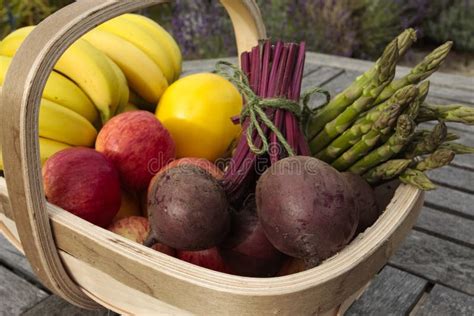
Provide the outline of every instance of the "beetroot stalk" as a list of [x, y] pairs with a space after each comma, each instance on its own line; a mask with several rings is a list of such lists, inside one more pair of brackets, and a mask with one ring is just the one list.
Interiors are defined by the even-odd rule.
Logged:
[[[269, 144], [269, 149], [265, 154], [257, 155], [250, 149], [247, 138], [247, 133], [250, 122], [249, 116], [242, 122], [243, 132], [236, 149], [224, 176], [223, 185], [229, 198], [234, 204], [242, 201], [254, 187], [255, 180], [264, 170], [277, 161], [291, 155], [309, 155], [309, 148], [300, 127], [299, 122], [295, 114], [288, 110], [282, 108], [269, 107], [262, 109], [285, 139], [289, 150], [284, 149], [276, 133], [260, 120], [258, 122]], [[250, 87], [259, 98], [285, 98], [297, 102], [299, 101], [305, 56], [305, 44], [290, 44], [279, 41], [272, 45], [270, 41], [266, 41], [260, 45], [255, 47], [249, 52], [244, 52], [241, 56], [241, 69], [248, 78]], [[255, 130], [251, 136], [254, 146], [260, 148], [263, 142]]]

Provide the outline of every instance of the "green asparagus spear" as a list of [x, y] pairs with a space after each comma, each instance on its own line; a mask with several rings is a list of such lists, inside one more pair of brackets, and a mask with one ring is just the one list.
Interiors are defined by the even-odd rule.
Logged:
[[[325, 124], [336, 117], [348, 106], [361, 96], [366, 85], [375, 79], [380, 72], [380, 68], [386, 64], [388, 56], [393, 54], [391, 52], [395, 45], [394, 40], [386, 47], [382, 56], [378, 59], [373, 67], [360, 76], [343, 91], [340, 93], [315, 115], [310, 121], [306, 133], [308, 139], [312, 139], [316, 135], [324, 128]], [[415, 30], [411, 28], [405, 30], [396, 37], [397, 60], [393, 61], [394, 66], [398, 61], [398, 59], [404, 55], [408, 49], [417, 39]]]
[[412, 142], [407, 148], [404, 153], [404, 157], [411, 159], [421, 155], [429, 154], [435, 151], [445, 140], [447, 136], [447, 128], [446, 124], [441, 120], [434, 128], [433, 130], [427, 137], [423, 138], [417, 142]]
[[315, 155], [316, 158], [327, 162], [331, 162], [361, 139], [363, 135], [370, 131], [375, 122], [380, 116], [383, 111], [394, 104], [400, 105], [402, 109], [414, 100], [419, 90], [414, 85], [410, 85], [403, 88], [398, 91], [389, 99], [366, 113], [366, 115], [357, 120], [351, 127], [329, 144], [326, 148]]
[[396, 129], [396, 131], [384, 144], [372, 151], [349, 168], [349, 171], [357, 174], [361, 174], [381, 163], [385, 162], [395, 155], [402, 151], [402, 150], [410, 141], [414, 133], [415, 125], [414, 121], [406, 114], [402, 114], [398, 119]]
[[456, 154], [474, 154], [474, 147], [472, 147], [457, 143], [443, 143], [437, 148], [442, 149], [447, 149], [452, 151]]
[[432, 190], [436, 188], [436, 187], [426, 175], [421, 171], [409, 168], [405, 170], [399, 178], [401, 182], [412, 185], [422, 190]]
[[375, 146], [381, 135], [390, 133], [401, 111], [401, 106], [398, 104], [394, 104], [383, 110], [380, 116], [374, 124], [371, 130], [367, 134], [363, 135], [360, 141], [359, 141], [332, 163], [332, 166], [341, 171], [343, 171], [350, 167], [353, 163], [359, 159], [368, 152]]
[[421, 105], [422, 105], [427, 96], [429, 91], [430, 83], [429, 81], [423, 81], [418, 87], [418, 94], [414, 101], [412, 102], [406, 112], [410, 117], [414, 120], [418, 117]]
[[464, 106], [459, 104], [445, 105], [432, 105], [425, 103], [420, 107], [420, 112], [417, 118], [417, 122], [423, 122], [435, 120], [443, 120], [449, 122], [454, 122], [461, 123], [469, 125], [474, 125], [474, 107]]
[[409, 159], [393, 159], [383, 163], [373, 168], [366, 172], [363, 176], [368, 183], [374, 184], [392, 179], [400, 175], [404, 171], [406, 170], [412, 161]]
[[376, 103], [379, 103], [387, 99], [395, 93], [399, 89], [409, 84], [415, 84], [429, 77], [432, 73], [436, 71], [443, 62], [448, 54], [452, 46], [452, 42], [449, 41], [444, 44], [440, 46], [433, 51], [423, 59], [423, 61], [416, 65], [408, 74], [397, 80], [394, 80], [390, 85], [386, 86], [377, 98]]
[[[310, 148], [313, 153], [317, 153], [325, 147], [336, 137], [346, 130], [357, 118], [359, 114], [370, 109], [373, 105], [373, 102], [385, 86], [393, 79], [395, 72], [396, 60], [398, 59], [396, 47], [396, 41], [393, 41], [394, 45], [389, 47], [391, 54], [387, 54], [387, 63], [382, 64], [380, 71], [376, 77], [364, 88], [361, 96], [332, 120], [327, 123], [324, 127], [309, 143]], [[386, 59], [383, 57], [382, 61]]]
[[449, 164], [453, 160], [455, 156], [455, 152], [451, 150], [447, 149], [438, 149], [430, 155], [422, 160], [416, 164], [414, 169], [421, 171], [425, 171], [439, 168]]
[[403, 57], [408, 49], [417, 40], [416, 31], [412, 28], [407, 28], [409, 29], [405, 29], [402, 33], [397, 36], [397, 40], [398, 52], [399, 57]]
[[[404, 112], [406, 114], [412, 119], [415, 120], [419, 113], [419, 110], [421, 105], [424, 101], [428, 93], [430, 84], [429, 81], [426, 81], [421, 83], [418, 87], [418, 94], [413, 102], [410, 103], [408, 107]], [[380, 141], [384, 143], [389, 139], [390, 135], [383, 135], [380, 140]], [[397, 91], [394, 95], [395, 95], [400, 91], [404, 89], [405, 88], [401, 88], [401, 89]], [[410, 85], [406, 87], [409, 87], [413, 85]]]
[[393, 78], [395, 67], [398, 60], [398, 55], [397, 40], [395, 39], [386, 47], [381, 57], [376, 63], [374, 67], [356, 79], [352, 84], [330, 101], [327, 105], [322, 108], [309, 120], [306, 133], [308, 139], [312, 139], [324, 128], [326, 124], [334, 119], [350, 105], [360, 99], [359, 103], [366, 102], [372, 102], [378, 95], [381, 91]]

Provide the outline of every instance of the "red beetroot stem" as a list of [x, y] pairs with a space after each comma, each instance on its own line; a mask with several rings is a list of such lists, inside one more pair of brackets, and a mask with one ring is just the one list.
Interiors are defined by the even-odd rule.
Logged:
[[[297, 59], [296, 70], [294, 74], [293, 86], [292, 87], [292, 92], [289, 98], [293, 100], [298, 100], [300, 96], [301, 92], [302, 81], [304, 69], [305, 57], [305, 43], [301, 41], [299, 48], [298, 57]], [[292, 131], [295, 136], [298, 148], [298, 153], [301, 155], [310, 156], [310, 150], [307, 142], [294, 115], [293, 115], [293, 122], [291, 125]]]
[[[305, 47], [304, 43], [298, 44], [285, 44], [279, 40], [273, 47], [269, 40], [261, 46], [254, 47], [250, 52], [243, 53], [241, 57], [241, 66], [244, 73], [248, 76], [251, 88], [259, 96], [265, 98], [284, 97], [295, 101], [299, 100], [302, 76], [304, 67]], [[261, 162], [267, 167], [288, 154], [274, 149], [275, 146], [281, 147], [274, 133], [270, 131], [266, 125], [262, 124], [262, 129], [267, 136], [271, 145], [270, 155], [270, 163], [264, 155], [258, 157], [249, 149], [246, 138], [246, 133], [249, 122], [247, 118], [242, 124], [243, 132], [229, 166], [226, 171], [223, 181], [224, 188], [233, 204], [243, 201], [254, 187], [255, 180], [263, 170]], [[268, 108], [264, 111], [285, 137], [296, 154], [309, 155], [309, 149], [294, 113], [280, 109]], [[257, 147], [263, 145], [256, 132], [252, 136]], [[257, 159], [259, 170], [256, 169]]]
[[[287, 47], [283, 46], [281, 56], [278, 62], [277, 70], [275, 79], [276, 81], [274, 94], [268, 97], [285, 97], [284, 88], [285, 67], [287, 63], [288, 51]], [[271, 149], [269, 153], [270, 157], [270, 162], [272, 164], [279, 160], [281, 149], [277, 140], [277, 136], [272, 131], [270, 134], [270, 143]], [[282, 111], [277, 109], [270, 109], [274, 117], [274, 121], [275, 125], [282, 133], [284, 136], [284, 131], [282, 127]]]
[[270, 72], [270, 65], [272, 54], [272, 47], [270, 42], [266, 41], [263, 46], [262, 68], [262, 75], [261, 79], [259, 92], [259, 96], [263, 97], [267, 97], [268, 84], [269, 80]]
[[[251, 160], [251, 157], [256, 155], [249, 149], [247, 142], [243, 141], [245, 138], [245, 132], [248, 126], [248, 119], [242, 123], [243, 134], [237, 146], [233, 157], [226, 172], [226, 176], [223, 183], [227, 193], [230, 196], [238, 195], [236, 191], [240, 188], [245, 187], [245, 183], [251, 181], [251, 179], [246, 179], [248, 175], [253, 167], [249, 164], [245, 164], [246, 161]], [[241, 67], [243, 72], [248, 76], [250, 73], [250, 55], [248, 52], [244, 52], [241, 56]]]

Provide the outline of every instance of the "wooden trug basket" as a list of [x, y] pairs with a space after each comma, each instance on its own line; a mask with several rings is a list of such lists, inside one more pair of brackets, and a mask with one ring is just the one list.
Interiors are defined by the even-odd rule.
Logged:
[[[414, 224], [423, 203], [423, 193], [413, 187], [404, 185], [399, 186], [386, 210], [375, 224], [338, 254], [313, 269], [288, 276], [271, 278], [254, 278], [240, 277], [207, 270], [147, 248], [85, 221], [46, 202], [42, 182], [38, 138], [38, 108], [44, 86], [50, 72], [60, 56], [74, 41], [99, 24], [121, 14], [167, 1], [163, 0], [110, 0], [106, 1], [80, 0], [57, 12], [40, 24], [26, 40], [14, 58], [0, 95], [2, 144], [6, 179], [0, 177], [0, 228], [3, 234], [26, 255], [39, 279], [52, 291], [74, 304], [86, 308], [97, 308], [100, 304], [119, 313], [144, 315], [157, 314], [213, 314], [252, 315], [277, 314], [287, 315], [342, 314], [364, 287], [385, 264]], [[221, 0], [233, 22], [239, 54], [257, 44], [258, 39], [266, 37], [260, 13], [254, 0]]]

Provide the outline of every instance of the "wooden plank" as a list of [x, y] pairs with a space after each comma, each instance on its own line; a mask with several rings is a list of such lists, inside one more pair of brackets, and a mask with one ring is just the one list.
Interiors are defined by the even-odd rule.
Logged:
[[[187, 61], [183, 62], [182, 77], [192, 74], [202, 72], [206, 72], [215, 70], [215, 66], [218, 61], [225, 61], [230, 62], [236, 65], [238, 64], [238, 59], [234, 57], [220, 58], [201, 60], [195, 60]], [[317, 64], [310, 63], [306, 62], [303, 77], [304, 77], [318, 70], [321, 66]]]
[[48, 294], [40, 289], [29, 283], [9, 270], [2, 266], [0, 266], [0, 315], [17, 315], [33, 306], [48, 296]]
[[[197, 60], [187, 61], [183, 62], [182, 76], [185, 76], [194, 73], [209, 71], [215, 70], [215, 66], [218, 61], [227, 61], [237, 65], [238, 61], [236, 57], [231, 57], [229, 58], [222, 58], [201, 60]], [[303, 78], [315, 71], [321, 67], [321, 65], [307, 62], [306, 61], [303, 76]]]
[[302, 91], [317, 86], [324, 86], [328, 82], [339, 76], [344, 71], [336, 68], [321, 66], [315, 71], [311, 73], [303, 79], [302, 86]]
[[445, 166], [445, 167], [437, 169], [427, 172], [428, 177], [438, 184], [466, 192], [470, 193], [474, 193], [474, 172], [467, 172], [466, 170], [452, 166]]
[[22, 253], [20, 253], [0, 232], [0, 264], [7, 267], [12, 270], [17, 274], [21, 276], [29, 281], [34, 283], [38, 283], [37, 279], [28, 261]]
[[457, 155], [451, 164], [454, 166], [465, 169], [466, 170], [470, 172], [474, 172], [474, 157], [471, 155]]
[[[454, 103], [452, 100], [445, 98], [442, 96], [435, 96], [430, 93], [429, 93], [426, 99], [426, 102], [436, 105], [445, 105]], [[472, 106], [472, 105], [461, 102], [455, 102], [468, 106]], [[431, 92], [431, 89], [430, 90]]]
[[[331, 94], [332, 97], [336, 96], [337, 94], [341, 92], [355, 80], [361, 73], [356, 71], [345, 70], [345, 71], [336, 77], [334, 79], [323, 85]], [[336, 68], [332, 68], [336, 70], [338, 69]]]
[[88, 310], [82, 309], [71, 304], [56, 295], [52, 295], [37, 304], [22, 314], [22, 316], [50, 315], [79, 315], [84, 316], [119, 315], [105, 309], [95, 310]]
[[472, 220], [454, 215], [427, 207], [424, 207], [415, 226], [416, 229], [426, 232], [434, 234], [439, 237], [445, 239], [474, 248], [474, 220]]
[[206, 71], [210, 71], [214, 70], [216, 62], [221, 61], [227, 61], [237, 65], [238, 61], [236, 57], [231, 57], [229, 58], [221, 58], [201, 60], [195, 60], [187, 61], [183, 62], [182, 73], [182, 75], [187, 75], [193, 73]]
[[[467, 103], [473, 105], [474, 103], [474, 90], [468, 90], [458, 89], [448, 86], [443, 86], [433, 85], [433, 88], [430, 88], [429, 94], [436, 97], [440, 97], [444, 99], [450, 100], [453, 102], [462, 102]], [[470, 79], [472, 84], [474, 87], [474, 79]]]
[[[341, 68], [360, 72], [364, 72], [374, 65], [374, 61], [367, 61], [344, 57], [311, 52], [307, 52], [306, 61], [317, 64]], [[451, 87], [470, 91], [474, 91], [474, 78], [460, 75], [449, 74], [440, 72], [437, 72], [431, 76], [430, 79], [435, 85]], [[397, 76], [402, 76], [406, 74], [410, 71], [410, 67], [397, 66]]]
[[[303, 91], [310, 88], [314, 87], [319, 86], [327, 90], [330, 94], [332, 99], [333, 98], [342, 91], [357, 77], [358, 73], [352, 72], [348, 72], [341, 69], [330, 67], [322, 66], [319, 70], [305, 78], [303, 81]], [[325, 96], [319, 94], [313, 96], [309, 104], [311, 108], [314, 108], [321, 105], [325, 102]]]
[[407, 314], [416, 303], [418, 299], [422, 294], [427, 284], [426, 280], [387, 265], [374, 279], [369, 287], [364, 293], [348, 310], [345, 315], [402, 315]]
[[303, 78], [307, 77], [309, 75], [317, 70], [321, 68], [321, 67], [322, 66], [311, 63], [306, 62], [305, 65], [303, 74]]
[[[306, 91], [305, 90], [320, 86], [320, 87], [324, 87], [324, 85], [333, 80], [343, 73], [343, 70], [338, 69], [330, 67], [322, 66], [313, 72], [303, 79], [302, 86], [302, 92]], [[309, 103], [310, 108], [314, 108], [324, 104], [325, 100], [324, 96], [320, 94], [315, 94], [311, 99]]]
[[474, 315], [474, 297], [465, 294], [443, 286], [436, 284], [431, 291], [427, 299], [422, 305], [416, 315], [419, 316], [469, 316]]
[[471, 295], [474, 295], [474, 263], [474, 249], [467, 247], [417, 231], [412, 231], [405, 240], [401, 247], [389, 261], [391, 265], [410, 273], [417, 275], [434, 283], [438, 283], [446, 285]]
[[436, 190], [427, 192], [425, 196], [425, 205], [429, 206], [433, 208], [438, 209], [449, 211], [454, 213], [458, 213], [466, 217], [473, 219], [474, 217], [474, 195], [463, 192], [449, 188], [440, 186]]

